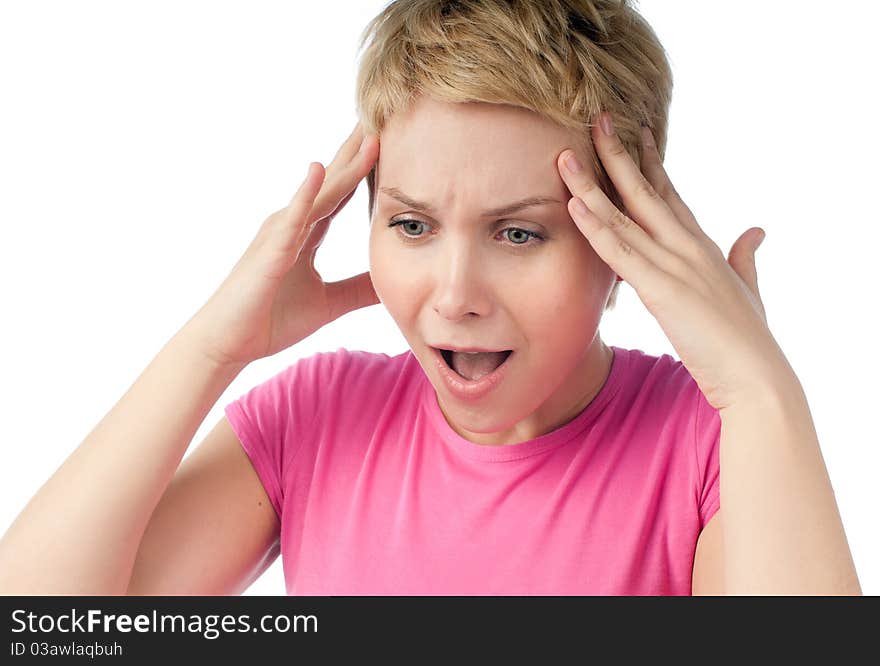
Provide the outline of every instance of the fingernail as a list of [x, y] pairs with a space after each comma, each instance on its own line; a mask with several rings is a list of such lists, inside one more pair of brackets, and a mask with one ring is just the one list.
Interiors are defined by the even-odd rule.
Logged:
[[573, 203], [575, 210], [582, 215], [587, 215], [589, 212], [589, 210], [583, 201], [579, 197], [575, 197]]
[[568, 169], [573, 173], [577, 173], [581, 171], [582, 167], [580, 163], [575, 156], [574, 152], [570, 152], [566, 157], [564, 161]]
[[600, 121], [601, 126], [604, 132], [607, 136], [611, 136], [614, 132], [614, 126], [611, 117], [610, 113], [606, 112], [602, 114]]
[[757, 250], [763, 242], [766, 237], [766, 233], [762, 230], [760, 235], [755, 249]]

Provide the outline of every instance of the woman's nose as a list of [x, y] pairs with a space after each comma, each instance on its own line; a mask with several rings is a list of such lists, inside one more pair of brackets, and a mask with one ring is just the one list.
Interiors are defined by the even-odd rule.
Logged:
[[468, 315], [486, 316], [491, 308], [491, 298], [489, 285], [487, 284], [488, 272], [485, 262], [480, 260], [476, 253], [465, 250], [446, 253], [434, 268], [434, 310], [446, 319], [455, 320]]

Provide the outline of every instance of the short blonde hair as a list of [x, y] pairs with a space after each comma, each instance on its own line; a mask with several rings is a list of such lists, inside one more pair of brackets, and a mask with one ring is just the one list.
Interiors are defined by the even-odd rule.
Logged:
[[[611, 111], [617, 133], [636, 164], [641, 160], [640, 123], [651, 127], [660, 156], [665, 154], [668, 114], [672, 90], [672, 72], [665, 51], [652, 28], [631, 5], [629, 0], [393, 0], [367, 25], [361, 36], [359, 51], [369, 42], [359, 61], [356, 83], [356, 110], [365, 132], [380, 134], [392, 114], [406, 109], [422, 93], [439, 101], [454, 103], [479, 102], [511, 105], [528, 109], [562, 126], [577, 131], [583, 138], [581, 149], [587, 155], [606, 195], [623, 212], [626, 208], [593, 149], [589, 131], [603, 110]], [[370, 217], [375, 205], [375, 167], [367, 176]], [[612, 287], [605, 309], [614, 308], [620, 281]]]

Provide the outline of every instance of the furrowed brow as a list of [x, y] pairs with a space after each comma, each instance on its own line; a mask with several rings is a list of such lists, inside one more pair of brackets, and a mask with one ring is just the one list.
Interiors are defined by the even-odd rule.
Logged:
[[[530, 207], [552, 204], [560, 204], [564, 203], [552, 197], [532, 196], [495, 208], [484, 211], [483, 216], [488, 217], [495, 217], [509, 215]], [[409, 207], [427, 214], [436, 214], [435, 209], [429, 204], [416, 200], [394, 187], [382, 187], [378, 190]]]

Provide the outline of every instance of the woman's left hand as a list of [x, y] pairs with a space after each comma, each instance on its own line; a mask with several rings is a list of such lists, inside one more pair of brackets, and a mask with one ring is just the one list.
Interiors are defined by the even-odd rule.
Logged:
[[[656, 319], [709, 403], [719, 411], [744, 400], [752, 400], [775, 382], [794, 374], [768, 327], [757, 283], [755, 251], [763, 238], [762, 229], [752, 226], [736, 240], [726, 260], [720, 248], [705, 234], [672, 185], [664, 169], [649, 128], [642, 127], [643, 156], [641, 171], [625, 149], [605, 113], [612, 134], [606, 134], [597, 122], [592, 132], [597, 154], [632, 218], [619, 211], [602, 191], [587, 169], [572, 172], [565, 163], [572, 150], [564, 150], [558, 158], [558, 169], [573, 197], [567, 204], [574, 221], [601, 259], [636, 291], [642, 302]], [[584, 202], [588, 210], [578, 210], [578, 199]]]

